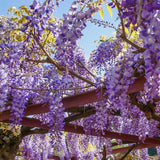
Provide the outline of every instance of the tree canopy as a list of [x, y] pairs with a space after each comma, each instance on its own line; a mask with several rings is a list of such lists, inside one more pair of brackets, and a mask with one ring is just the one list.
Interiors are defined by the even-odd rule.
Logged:
[[[123, 145], [127, 144], [130, 148], [127, 153], [120, 158], [123, 159], [130, 153], [130, 159], [148, 159], [147, 149], [137, 150], [131, 152], [133, 148], [144, 143], [151, 138], [157, 138], [156, 146], [158, 151], [159, 138], [160, 132], [160, 38], [160, 0], [112, 0], [108, 1], [104, 0], [74, 0], [68, 12], [63, 15], [63, 19], [57, 18], [54, 15], [56, 8], [59, 4], [59, 0], [47, 0], [43, 3], [37, 0], [33, 0], [33, 3], [28, 7], [24, 5], [19, 7], [19, 9], [11, 8], [9, 10], [13, 16], [0, 16], [0, 121], [0, 159], [51, 159], [53, 155], [66, 159], [70, 159], [75, 157], [79, 160], [83, 159], [94, 160], [104, 160], [111, 155], [115, 144]], [[98, 42], [97, 49], [93, 50], [89, 59], [86, 59], [85, 54], [82, 47], [78, 45], [78, 41], [84, 36], [82, 32], [87, 26], [87, 21], [89, 21], [100, 27], [112, 27], [115, 31], [115, 36], [107, 38], [101, 38]], [[103, 5], [105, 4], [111, 16], [113, 8], [117, 10], [120, 23], [118, 28], [103, 20], [94, 19], [94, 13], [99, 12], [103, 19]], [[111, 132], [114, 132], [138, 137], [134, 144], [127, 140], [117, 138], [116, 140], [111, 137], [104, 137]], [[31, 113], [27, 107], [36, 105], [40, 103], [39, 112], [27, 115], [26, 110]], [[82, 95], [84, 97], [78, 105], [74, 106], [74, 100]], [[29, 120], [33, 120], [45, 127], [29, 125]], [[3, 117], [9, 111], [8, 118]], [[69, 126], [73, 127], [72, 133]], [[92, 97], [86, 96], [90, 94]]]

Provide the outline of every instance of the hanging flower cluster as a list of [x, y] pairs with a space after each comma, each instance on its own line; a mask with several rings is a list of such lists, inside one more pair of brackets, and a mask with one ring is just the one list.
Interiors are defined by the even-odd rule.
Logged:
[[[22, 157], [29, 159], [33, 158], [38, 159], [49, 159], [49, 156], [58, 153], [61, 157], [66, 158], [76, 157], [81, 160], [86, 159], [91, 160], [96, 158], [98, 160], [102, 159], [102, 148], [106, 148], [108, 155], [112, 154], [112, 140], [100, 137], [100, 130], [102, 135], [107, 131], [111, 131], [135, 135], [139, 137], [140, 141], [144, 142], [147, 136], [152, 137], [159, 136], [160, 132], [157, 126], [160, 121], [160, 105], [159, 101], [160, 97], [160, 34], [160, 4], [159, 0], [152, 1], [148, 0], [131, 0], [113, 1], [108, 5], [114, 8], [116, 6], [118, 10], [121, 22], [121, 26], [117, 29], [117, 33], [115, 37], [100, 42], [96, 50], [92, 52], [87, 64], [82, 48], [77, 45], [78, 40], [83, 36], [82, 32], [87, 26], [87, 21], [92, 21], [91, 17], [98, 10], [91, 1], [78, 0], [73, 2], [68, 12], [63, 15], [63, 20], [53, 17], [52, 12], [55, 11], [55, 6], [52, 0], [47, 0], [42, 4], [38, 0], [34, 0], [29, 9], [27, 14], [22, 16], [26, 20], [20, 19], [16, 21], [12, 18], [0, 17], [0, 108], [0, 112], [10, 108], [12, 123], [21, 125], [25, 113], [25, 109], [28, 104], [32, 104], [41, 103], [48, 106], [49, 110], [47, 113], [31, 116], [50, 129], [47, 135], [25, 137], [21, 143], [22, 149]], [[82, 111], [77, 111], [78, 114], [86, 113], [86, 110], [92, 109], [95, 114], [75, 121], [70, 123], [76, 125], [81, 125], [84, 129], [87, 135], [78, 135], [71, 133], [62, 133], [68, 116], [72, 117], [76, 116], [75, 112], [67, 114], [62, 102], [64, 97], [81, 93], [87, 90], [91, 90], [97, 88], [98, 101], [84, 106], [74, 106], [86, 108]], [[128, 90], [137, 78], [142, 78], [146, 79], [143, 91], [128, 94]], [[145, 148], [140, 155], [144, 159], [148, 159]], [[132, 40], [132, 33], [137, 31], [137, 39]], [[97, 137], [89, 136], [93, 132], [97, 134]], [[32, 133], [37, 128], [33, 128], [29, 131]], [[127, 28], [131, 35], [125, 33]], [[117, 139], [116, 143], [121, 144], [122, 142]], [[103, 1], [97, 1], [99, 6]], [[59, 0], [55, 3], [59, 5]]]
[[63, 23], [60, 27], [60, 33], [56, 40], [56, 45], [57, 47], [55, 55], [56, 59], [61, 62], [62, 65], [66, 65], [70, 67], [71, 67], [74, 65], [75, 61], [73, 57], [74, 57], [75, 52], [74, 52], [77, 47], [77, 40], [78, 40], [83, 36], [82, 31], [83, 30], [84, 30], [86, 26], [86, 22], [92, 17], [90, 16], [98, 10], [92, 7], [89, 7], [87, 11], [83, 12], [82, 10], [78, 11], [78, 2], [74, 1], [71, 6], [70, 11], [69, 9], [68, 14], [64, 14], [63, 16], [64, 18]]

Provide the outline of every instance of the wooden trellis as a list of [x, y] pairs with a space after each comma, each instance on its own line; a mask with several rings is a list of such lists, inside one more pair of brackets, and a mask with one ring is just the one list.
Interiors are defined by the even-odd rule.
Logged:
[[[65, 119], [67, 123], [66, 123], [64, 127], [64, 131], [69, 132], [80, 134], [85, 134], [85, 132], [82, 126], [74, 125], [70, 124], [69, 122], [80, 118], [89, 116], [96, 113], [95, 108], [90, 106], [89, 108], [84, 111], [84, 107], [78, 107], [84, 105], [91, 103], [96, 102], [98, 99], [96, 90], [91, 90], [78, 95], [74, 95], [69, 97], [62, 98], [62, 102], [66, 112], [73, 112], [78, 113], [73, 116], [70, 116]], [[144, 142], [145, 143], [141, 143], [138, 136], [127, 134], [105, 131], [105, 135], [104, 133], [103, 135], [101, 131], [99, 131], [100, 135], [106, 138], [119, 139], [123, 141], [127, 141], [131, 143], [135, 143], [139, 142], [140, 144], [136, 147], [133, 149], [139, 149], [152, 147], [160, 145], [160, 139], [156, 138], [149, 138], [147, 137]], [[46, 125], [42, 125], [40, 121], [37, 119], [32, 118], [28, 118], [27, 116], [37, 114], [46, 113], [50, 110], [47, 106], [47, 102], [46, 104], [38, 103], [39, 104], [34, 104], [26, 106], [26, 108], [24, 112], [24, 116], [22, 121], [21, 124], [25, 126], [33, 127], [37, 127], [45, 129], [49, 129], [50, 128]], [[134, 93], [140, 91], [144, 89], [145, 78], [141, 76], [141, 78], [136, 79], [134, 83], [130, 85], [128, 90], [128, 94]], [[11, 118], [10, 111], [11, 110], [6, 110], [0, 114], [0, 121], [3, 122], [9, 123], [12, 121], [8, 120]], [[120, 152], [125, 152], [131, 147], [123, 147], [125, 148], [114, 149], [112, 154]], [[91, 130], [93, 131], [89, 135], [97, 136], [95, 130]], [[83, 111], [83, 114], [80, 113], [80, 111]], [[105, 91], [105, 88], [103, 88], [103, 91]]]

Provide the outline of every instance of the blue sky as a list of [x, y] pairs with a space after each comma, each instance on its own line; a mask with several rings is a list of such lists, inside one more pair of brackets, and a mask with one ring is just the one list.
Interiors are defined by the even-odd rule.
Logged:
[[[99, 40], [100, 35], [105, 36], [108, 38], [112, 36], [115, 31], [112, 29], [108, 28], [98, 27], [98, 26], [88, 22], [87, 25], [86, 29], [83, 32], [84, 36], [82, 38], [79, 42], [79, 45], [83, 47], [87, 57], [88, 57], [92, 50], [96, 49], [97, 44], [93, 41], [98, 40]], [[17, 8], [22, 5], [26, 5], [28, 6], [34, 1], [32, 0], [0, 0], [0, 15], [7, 15], [7, 12], [8, 8], [15, 6]], [[62, 2], [61, 1], [60, 6], [54, 14], [57, 17], [62, 18], [62, 14], [67, 12], [72, 2], [72, 0], [64, 0], [64, 2]], [[113, 15], [112, 17], [110, 16], [106, 7], [104, 7], [104, 20], [112, 23], [116, 26], [118, 25], [118, 21], [115, 21], [116, 17], [117, 17], [117, 13], [115, 9], [113, 11], [112, 9]], [[100, 13], [96, 13], [93, 18], [96, 18], [102, 20], [99, 14]], [[45, 0], [40, 0], [43, 1]]]

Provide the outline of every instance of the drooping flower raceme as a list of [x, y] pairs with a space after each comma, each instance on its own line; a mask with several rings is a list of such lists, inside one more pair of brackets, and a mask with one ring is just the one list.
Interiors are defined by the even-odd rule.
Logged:
[[[121, 17], [124, 21], [126, 27], [133, 25], [133, 30], [139, 31], [139, 37], [142, 42], [139, 46], [144, 47], [143, 52], [139, 52], [133, 53], [134, 47], [124, 42], [122, 37], [117, 34], [116, 38], [101, 42], [97, 49], [92, 54], [89, 61], [89, 65], [87, 65], [83, 52], [76, 42], [83, 36], [82, 31], [86, 26], [87, 21], [91, 19], [92, 14], [98, 10], [90, 5], [83, 9], [79, 7], [79, 4], [84, 5], [85, 1], [74, 1], [68, 12], [63, 16], [63, 20], [53, 18], [51, 14], [54, 9], [53, 1], [49, 0], [42, 4], [38, 1], [34, 0], [29, 9], [29, 14], [25, 16], [26, 23], [20, 24], [9, 18], [0, 17], [0, 29], [1, 33], [0, 42], [0, 107], [0, 111], [10, 108], [13, 123], [20, 124], [24, 116], [25, 107], [30, 103], [43, 103], [48, 105], [49, 109], [49, 113], [40, 114], [33, 117], [37, 119], [50, 128], [49, 138], [44, 135], [31, 137], [27, 137], [22, 143], [27, 158], [47, 159], [48, 155], [53, 154], [53, 149], [49, 152], [45, 147], [52, 148], [58, 144], [57, 152], [63, 152], [63, 156], [70, 157], [75, 156], [81, 159], [103, 158], [98, 153], [102, 151], [102, 147], [105, 145], [109, 154], [111, 154], [111, 139], [106, 139], [103, 137], [82, 136], [71, 133], [61, 137], [66, 116], [71, 116], [75, 113], [65, 113], [62, 102], [63, 97], [80, 93], [85, 91], [82, 89], [87, 83], [83, 78], [90, 79], [94, 82], [86, 90], [97, 88], [98, 101], [82, 107], [92, 107], [96, 113], [80, 120], [71, 123], [83, 126], [86, 134], [96, 133], [98, 136], [100, 129], [104, 135], [105, 130], [137, 135], [143, 143], [147, 136], [159, 136], [160, 132], [156, 127], [158, 122], [152, 119], [152, 115], [147, 116], [147, 110], [145, 112], [137, 106], [131, 97], [132, 95], [136, 99], [136, 103], [142, 104], [148, 109], [150, 105], [158, 105], [151, 110], [160, 113], [158, 98], [159, 100], [159, 68], [159, 55], [160, 51], [159, 46], [160, 39], [159, 32], [160, 15], [159, 8], [159, 1], [137, 0], [123, 0], [120, 7], [122, 13]], [[133, 94], [128, 94], [128, 87], [133, 84], [134, 80], [145, 75], [146, 80], [144, 90]], [[18, 37], [24, 36], [24, 40], [19, 40], [14, 36], [15, 32]], [[93, 69], [98, 71], [98, 75], [90, 74]], [[143, 159], [147, 159], [145, 150], [142, 150]], [[46, 41], [51, 35], [52, 41]], [[101, 76], [99, 71], [102, 71], [103, 76]], [[84, 77], [79, 79], [77, 75]], [[112, 2], [111, 6], [116, 5]], [[17, 32], [12, 31], [17, 29]], [[46, 141], [47, 138], [51, 141]]]

